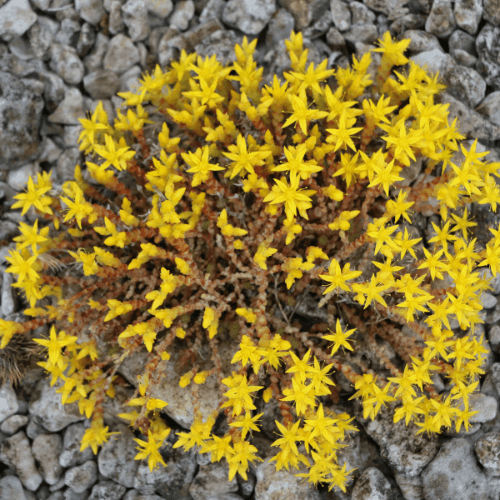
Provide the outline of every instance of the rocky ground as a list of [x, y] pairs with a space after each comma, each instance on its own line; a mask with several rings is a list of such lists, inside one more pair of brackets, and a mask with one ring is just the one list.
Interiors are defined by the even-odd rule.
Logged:
[[[77, 146], [80, 119], [101, 100], [111, 118], [122, 101], [115, 93], [134, 89], [138, 76], [160, 64], [163, 68], [184, 49], [206, 56], [216, 53], [220, 61], [231, 61], [234, 45], [245, 35], [258, 38], [256, 58], [265, 68], [265, 81], [288, 65], [284, 42], [292, 29], [301, 30], [312, 61], [329, 60], [329, 67], [346, 66], [351, 55], [362, 56], [386, 30], [411, 39], [409, 50], [413, 60], [440, 74], [448, 87], [440, 102], [449, 103], [450, 117], [459, 117], [462, 133], [492, 151], [488, 161], [499, 160], [500, 130], [500, 5], [498, 0], [367, 0], [363, 2], [332, 0], [191, 0], [176, 2], [161, 0], [0, 0], [0, 240], [13, 241], [19, 221], [30, 222], [30, 215], [10, 210], [15, 193], [23, 189], [29, 176], [50, 169], [56, 186], [72, 178], [75, 165], [84, 163]], [[174, 432], [163, 450], [168, 467], [150, 473], [146, 464], [133, 460], [137, 450], [133, 432], [115, 416], [128, 394], [121, 394], [106, 413], [106, 423], [122, 434], [111, 438], [95, 457], [90, 449], [80, 452], [80, 440], [88, 423], [74, 405], [62, 406], [41, 369], [31, 371], [22, 384], [14, 388], [7, 384], [0, 389], [0, 500], [242, 500], [319, 499], [496, 500], [500, 499], [500, 340], [500, 279], [494, 280], [494, 291], [482, 295], [484, 325], [480, 328], [490, 349], [479, 394], [474, 395], [474, 409], [480, 411], [469, 434], [452, 432], [438, 437], [415, 436], [415, 428], [393, 423], [389, 411], [382, 412], [374, 422], [356, 418], [361, 432], [350, 435], [339, 461], [357, 469], [346, 494], [317, 491], [285, 471], [277, 472], [267, 460], [251, 470], [248, 480], [227, 481], [227, 465], [207, 462], [207, 456], [173, 450]], [[18, 319], [23, 307], [11, 290], [12, 276], [5, 273], [8, 246], [0, 247], [1, 318]], [[260, 444], [265, 450], [274, 439], [270, 417], [265, 421]], [[190, 424], [180, 405], [172, 418], [178, 430]], [[496, 216], [479, 207], [475, 217], [497, 224]], [[431, 234], [433, 217], [421, 217], [421, 232]], [[122, 368], [122, 375], [134, 384], [133, 369]], [[265, 412], [273, 415], [272, 405]]]

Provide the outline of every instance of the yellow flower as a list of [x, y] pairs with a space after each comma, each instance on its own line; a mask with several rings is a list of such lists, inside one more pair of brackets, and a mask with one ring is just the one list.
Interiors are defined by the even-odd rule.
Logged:
[[84, 435], [81, 442], [80, 452], [84, 451], [89, 445], [92, 449], [94, 454], [97, 454], [97, 448], [108, 440], [109, 436], [116, 434], [120, 434], [120, 432], [108, 432], [108, 426], [104, 427], [102, 418], [99, 418], [92, 421], [91, 427], [85, 431]]
[[342, 346], [349, 350], [353, 351], [353, 347], [347, 342], [348, 337], [354, 333], [356, 329], [347, 330], [347, 331], [343, 333], [339, 318], [337, 319], [336, 328], [336, 333], [333, 335], [327, 335], [322, 337], [323, 339], [328, 340], [334, 342], [330, 355], [333, 356]]
[[41, 183], [39, 177], [37, 186], [35, 184], [31, 176], [30, 176], [28, 181], [27, 192], [14, 196], [18, 201], [12, 205], [11, 209], [22, 208], [22, 214], [23, 216], [32, 205], [42, 213], [53, 214], [52, 210], [49, 206], [52, 202], [52, 197], [45, 195], [52, 187], [50, 183]]

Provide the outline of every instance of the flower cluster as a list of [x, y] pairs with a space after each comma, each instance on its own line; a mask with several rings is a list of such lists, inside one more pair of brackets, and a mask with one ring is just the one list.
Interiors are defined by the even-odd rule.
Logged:
[[[117, 371], [125, 359], [143, 349], [149, 355], [128, 405], [136, 408], [119, 415], [144, 434], [136, 460], [147, 459], [151, 470], [164, 462], [159, 450], [170, 431], [159, 412], [168, 412], [168, 402], [154, 396], [166, 363], [175, 363], [180, 387], [193, 392], [194, 422], [189, 432], [180, 432], [174, 446], [211, 454], [212, 461], [227, 459], [230, 480], [238, 473], [245, 478], [250, 463], [261, 460], [251, 435], [262, 430], [256, 405], [276, 400], [282, 419], [276, 423], [280, 436], [274, 441], [276, 469], [293, 467], [310, 482], [344, 489], [350, 472], [337, 464], [337, 455], [347, 432], [354, 430], [351, 415], [330, 408], [342, 395], [361, 401], [364, 418], [373, 418], [389, 401], [395, 405], [394, 421], [415, 422], [420, 432], [439, 433], [445, 428], [467, 429], [474, 414], [468, 398], [477, 387], [485, 349], [473, 328], [481, 322], [481, 293], [491, 287], [477, 269], [488, 265], [495, 276], [500, 269], [500, 227], [483, 249], [470, 235], [475, 225], [464, 206], [471, 203], [489, 204], [495, 212], [500, 195], [495, 179], [499, 164], [482, 162], [475, 143], [466, 151], [455, 121], [449, 124], [447, 106], [434, 103], [434, 96], [445, 87], [404, 56], [409, 40], [394, 42], [387, 32], [376, 51], [382, 54], [374, 81], [368, 72], [373, 54], [353, 59], [352, 68], [328, 70], [326, 61], [308, 65], [301, 34], [292, 33], [286, 42], [292, 69], [263, 87], [261, 70], [252, 57], [257, 41], [236, 46], [236, 62], [223, 66], [215, 59], [185, 53], [167, 70], [144, 76], [137, 93], [121, 93], [128, 110], [111, 125], [101, 103], [83, 124], [79, 148], [86, 153], [86, 171], [75, 168], [75, 178], [56, 190], [46, 172], [31, 180], [12, 208], [33, 209], [41, 216], [32, 227], [23, 223], [8, 261], [29, 306], [24, 312], [34, 319], [21, 323], [0, 320], [1, 349], [16, 335], [51, 324], [50, 338], [36, 341], [49, 352], [43, 365], [66, 403], [76, 402], [92, 424], [83, 437], [82, 447], [96, 449], [111, 436], [103, 422], [103, 401], [115, 396], [115, 384], [126, 384]], [[220, 402], [212, 415], [201, 414], [198, 387], [212, 378], [220, 385]], [[439, 215], [441, 220], [428, 242], [415, 235], [411, 216], [418, 211]], [[302, 319], [296, 307], [307, 297], [326, 307], [326, 320]], [[224, 371], [218, 344], [232, 345], [232, 372]], [[444, 377], [452, 389], [440, 395], [432, 380], [435, 375]], [[214, 423], [222, 409], [230, 428], [224, 434]], [[211, 351], [210, 362], [201, 357], [202, 345]], [[462, 331], [452, 331], [450, 320], [456, 320]], [[393, 69], [410, 63], [405, 73]], [[421, 173], [413, 182], [409, 172]]]

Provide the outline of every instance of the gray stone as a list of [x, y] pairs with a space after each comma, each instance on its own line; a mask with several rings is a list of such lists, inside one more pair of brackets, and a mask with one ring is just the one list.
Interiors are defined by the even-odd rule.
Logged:
[[41, 473], [45, 482], [51, 485], [56, 484], [62, 476], [62, 468], [59, 462], [59, 458], [62, 451], [62, 438], [57, 434], [45, 434], [36, 437], [32, 445], [32, 451], [34, 458], [38, 461]]
[[121, 34], [118, 34], [111, 39], [105, 56], [103, 62], [104, 69], [112, 71], [119, 75], [122, 74], [139, 62], [139, 51], [130, 38]]
[[96, 38], [95, 44], [87, 56], [83, 60], [86, 70], [90, 72], [96, 71], [103, 68], [101, 66], [104, 58], [108, 50], [109, 44], [109, 38], [102, 33], [98, 31]]
[[[338, 54], [339, 56], [346, 51], [346, 46], [345, 41], [342, 34], [336, 28], [332, 27], [328, 31], [326, 35], [327, 45], [333, 50], [332, 55]], [[331, 55], [328, 62], [330, 66], [330, 61]]]
[[240, 42], [231, 30], [224, 31], [220, 30], [211, 34], [195, 47], [195, 51], [203, 58], [210, 57], [215, 54], [218, 60], [222, 65], [231, 63], [236, 61], [234, 50], [235, 43]]
[[43, 16], [39, 16], [36, 23], [31, 28], [28, 33], [29, 42], [35, 57], [39, 59], [46, 60], [48, 57], [48, 53], [49, 49], [59, 28], [58, 23], [47, 17]]
[[7, 42], [17, 37], [24, 35], [37, 20], [37, 15], [31, 8], [28, 0], [10, 0], [1, 7], [0, 8], [0, 39]]
[[128, 71], [121, 75], [120, 79], [119, 92], [125, 92], [129, 91], [132, 92], [137, 93], [140, 85], [139, 80], [141, 77], [141, 70], [140, 66], [136, 65], [129, 69]]
[[5, 381], [0, 390], [0, 423], [2, 422], [12, 415], [16, 414], [19, 408], [17, 399], [15, 391], [12, 388], [12, 386], [9, 382]]
[[488, 118], [488, 120], [496, 125], [500, 125], [500, 91], [495, 91], [486, 96], [480, 104], [474, 110]]
[[209, 0], [204, 7], [200, 15], [199, 19], [200, 25], [212, 19], [220, 19], [226, 3], [224, 0]]
[[173, 449], [169, 442], [160, 449], [166, 463], [167, 467], [160, 466], [152, 472], [144, 459], [141, 464], [141, 461], [134, 480], [134, 488], [144, 494], [152, 494], [156, 493], [166, 500], [191, 500], [188, 490], [193, 480], [197, 465], [194, 450], [188, 453], [182, 452], [177, 449]]
[[66, 485], [70, 487], [75, 493], [82, 493], [95, 484], [98, 476], [97, 471], [97, 466], [94, 460], [89, 460], [83, 464], [72, 468], [66, 471], [64, 479]]
[[125, 30], [125, 26], [122, 14], [122, 4], [119, 0], [115, 0], [111, 2], [111, 6], [109, 16], [109, 31], [113, 36]]
[[79, 84], [82, 80], [84, 75], [84, 66], [77, 54], [75, 48], [68, 45], [62, 45], [58, 43], [52, 43], [50, 50], [50, 54], [51, 58], [50, 65], [51, 70], [55, 72], [67, 83], [73, 85]]
[[52, 114], [48, 116], [48, 120], [52, 123], [58, 123], [66, 125], [80, 125], [79, 118], [85, 118], [85, 114], [83, 101], [83, 97], [79, 89], [74, 87], [71, 87], [66, 90], [64, 99], [63, 100]]
[[324, 17], [329, 16], [328, 8], [329, 4], [329, 0], [279, 0], [279, 5], [290, 12], [294, 18], [296, 31], [303, 31], [313, 23]]
[[47, 431], [41, 424], [34, 421], [34, 419], [30, 419], [26, 429], [26, 433], [28, 437], [32, 440], [33, 440], [38, 436], [46, 433]]
[[490, 293], [486, 292], [483, 292], [480, 298], [481, 300], [482, 305], [485, 309], [489, 309], [494, 307], [497, 305], [498, 301], [496, 297]]
[[95, 42], [96, 38], [96, 29], [89, 23], [87, 22], [83, 24], [81, 29], [76, 48], [77, 55], [81, 58], [87, 55], [87, 54], [93, 46]]
[[123, 424], [118, 424], [115, 430], [121, 433], [117, 435], [110, 436], [107, 442], [103, 444], [102, 449], [98, 457], [98, 462], [99, 472], [105, 477], [130, 489], [134, 484], [134, 479], [140, 462], [133, 459], [137, 453], [134, 437], [135, 437], [130, 428]]
[[62, 78], [53, 72], [47, 71], [40, 75], [44, 85], [44, 90], [43, 97], [44, 95], [46, 109], [49, 113], [55, 111], [57, 107], [64, 99], [67, 88]]
[[269, 500], [294, 498], [304, 500], [319, 500], [321, 497], [317, 489], [309, 483], [302, 481], [301, 478], [295, 476], [292, 470], [287, 471], [284, 468], [277, 472], [275, 463], [267, 459], [257, 467], [256, 479], [255, 496], [255, 500]]
[[421, 476], [411, 477], [409, 478], [405, 476], [395, 473], [395, 479], [402, 493], [405, 500], [424, 500], [423, 493], [423, 484]]
[[275, 0], [229, 0], [224, 8], [222, 20], [229, 26], [238, 29], [248, 35], [258, 35], [269, 22], [276, 9], [276, 4]]
[[294, 20], [290, 13], [281, 7], [275, 12], [270, 21], [268, 30], [266, 36], [266, 43], [270, 48], [281, 40], [288, 39], [292, 30], [294, 29]]
[[72, 180], [74, 177], [75, 166], [80, 162], [81, 153], [78, 147], [71, 147], [64, 150], [62, 154], [59, 157], [56, 164], [56, 171], [55, 171], [58, 181], [62, 181], [61, 183], [68, 180]]
[[22, 38], [16, 38], [9, 42], [8, 46], [10, 52], [19, 58], [24, 60], [28, 60], [34, 58], [35, 56], [31, 47], [28, 41]]
[[360, 405], [356, 413], [357, 418], [362, 424], [368, 435], [379, 445], [381, 457], [388, 463], [392, 470], [408, 477], [414, 477], [420, 474], [424, 467], [433, 459], [439, 448], [437, 437], [432, 437], [422, 434], [416, 435], [418, 428], [413, 422], [406, 426], [404, 419], [394, 424], [393, 420], [394, 408], [390, 407], [382, 407], [374, 420], [363, 419]]
[[24, 415], [15, 414], [3, 421], [0, 427], [1, 432], [7, 435], [11, 435], [15, 434], [18, 430], [27, 425], [28, 421], [28, 417]]
[[[218, 19], [212, 19], [198, 26], [179, 35], [176, 30], [169, 30], [161, 39], [158, 46], [158, 58], [160, 65], [164, 66], [169, 64], [172, 59], [177, 59], [181, 50], [192, 51], [196, 46], [204, 41], [208, 36], [217, 31], [224, 30], [224, 27]], [[232, 30], [227, 32], [235, 36]]]
[[387, 479], [379, 469], [375, 467], [371, 467], [364, 470], [360, 477], [357, 481], [352, 491], [352, 500], [388, 500], [396, 498], [396, 493]]
[[447, 87], [446, 92], [452, 95], [468, 107], [473, 108], [479, 104], [483, 100], [486, 89], [486, 83], [479, 73], [474, 69], [456, 64], [452, 57], [436, 49], [428, 52], [424, 52], [416, 55], [410, 58], [421, 67], [427, 66], [429, 72], [435, 74], [438, 70], [440, 76]]
[[100, 22], [102, 18], [105, 14], [105, 12], [102, 0], [75, 0], [75, 7], [80, 17], [89, 23], [95, 26]]
[[413, 53], [429, 52], [427, 51], [438, 50], [444, 53], [444, 51], [437, 37], [433, 35], [422, 30], [406, 30], [404, 33], [404, 39], [410, 39], [411, 41], [407, 49]]
[[33, 455], [32, 454], [29, 441], [25, 433], [22, 431], [4, 440], [0, 448], [0, 460], [14, 469], [16, 474], [23, 484], [25, 488], [31, 491], [36, 491], [43, 480], [36, 467]]
[[144, 40], [149, 36], [150, 28], [148, 21], [148, 12], [145, 4], [143, 0], [129, 0], [122, 6], [123, 22], [127, 26], [130, 39], [132, 42]]
[[[87, 447], [84, 451], [80, 451], [81, 445], [81, 441], [85, 432], [85, 426], [81, 423], [77, 423], [68, 426], [64, 431], [63, 444], [63, 450], [59, 457], [59, 462], [62, 467], [66, 468], [85, 463], [94, 456], [91, 448]], [[102, 454], [102, 449], [101, 452], [99, 456]], [[111, 440], [114, 437], [110, 437]]]
[[120, 500], [123, 496], [126, 491], [125, 487], [117, 484], [113, 481], [101, 481], [95, 485], [92, 489], [91, 495], [87, 500]]
[[88, 92], [93, 99], [105, 99], [110, 97], [116, 93], [119, 87], [120, 79], [112, 70], [100, 70], [88, 74], [84, 77], [83, 82], [85, 90]]
[[158, 18], [164, 19], [170, 15], [173, 9], [173, 5], [172, 0], [160, 0], [162, 1], [154, 0], [143, 0], [149, 13]]
[[[471, 411], [479, 411], [469, 419], [471, 423], [482, 423], [492, 421], [496, 416], [498, 407], [498, 403], [495, 398], [480, 393], [469, 394], [469, 406]], [[464, 408], [463, 403], [458, 406], [463, 410]]]
[[488, 336], [490, 345], [491, 345], [493, 350], [498, 351], [500, 344], [500, 327], [499, 325], [495, 325], [490, 328]]
[[500, 433], [497, 431], [493, 431], [487, 433], [475, 443], [475, 452], [482, 466], [486, 468], [492, 475], [500, 476]]
[[55, 41], [60, 44], [64, 46], [69, 46], [74, 47], [78, 39], [81, 26], [79, 22], [73, 19], [67, 18], [62, 20], [59, 31], [55, 36]]
[[78, 139], [82, 131], [81, 125], [76, 125], [72, 126], [67, 124], [64, 128], [64, 137], [63, 135], [65, 146], [68, 148], [78, 148]]
[[199, 470], [188, 490], [194, 500], [205, 500], [211, 496], [220, 496], [229, 493], [236, 493], [238, 490], [238, 483], [236, 479], [228, 480], [228, 475], [229, 467], [227, 463], [214, 462], [210, 464], [200, 466]]
[[358, 24], [362, 25], [375, 23], [376, 17], [375, 13], [373, 12], [367, 7], [362, 3], [357, 1], [353, 1], [348, 4], [352, 14], [352, 24]]
[[332, 24], [331, 16], [325, 15], [316, 21], [310, 26], [303, 31], [303, 37], [308, 39], [317, 41], [317, 43], [322, 43], [321, 40], [316, 40], [321, 37], [327, 33]]
[[0, 480], [0, 500], [27, 500], [21, 481], [17, 477], [9, 475], [4, 477]]
[[471, 35], [477, 34], [478, 27], [483, 11], [482, 0], [455, 0], [454, 13], [457, 25]]
[[479, 468], [474, 458], [471, 445], [466, 438], [455, 438], [443, 445], [435, 458], [422, 473], [425, 500], [483, 500], [488, 498], [488, 488], [486, 476]]
[[478, 60], [475, 67], [485, 80], [487, 84], [495, 90], [500, 90], [500, 27], [486, 23], [477, 36], [476, 41], [476, 49], [478, 56]]
[[340, 0], [331, 0], [330, 4], [332, 20], [335, 27], [337, 29], [341, 32], [347, 31], [351, 25], [351, 11], [349, 8], [348, 4]]
[[477, 60], [477, 55], [475, 47], [475, 38], [467, 33], [460, 30], [455, 30], [448, 40], [449, 48], [450, 53], [457, 63], [470, 67], [474, 66]]
[[484, 6], [483, 18], [493, 25], [498, 26], [500, 25], [500, 5], [498, 0], [483, 0], [483, 8]]
[[434, 0], [431, 11], [425, 23], [425, 30], [430, 33], [433, 34], [439, 38], [446, 38], [453, 32], [456, 26], [455, 16], [454, 15], [452, 5], [450, 0]]
[[352, 43], [361, 43], [368, 44], [377, 41], [378, 37], [378, 30], [374, 24], [367, 24], [365, 25], [354, 25], [350, 27], [350, 29], [343, 33], [345, 40]]
[[188, 27], [190, 22], [194, 15], [195, 11], [195, 6], [193, 0], [183, 0], [175, 5], [174, 11], [169, 20], [171, 28], [181, 31], [185, 31]]
[[[16, 311], [17, 298], [17, 294], [14, 296], [14, 290], [12, 286], [16, 280], [14, 279], [14, 275], [10, 273], [4, 273], [1, 288], [1, 313], [3, 318], [8, 317]], [[9, 174], [14, 173], [18, 171], [10, 171]], [[9, 185], [11, 184], [9, 181]]]
[[0, 170], [17, 168], [29, 162], [38, 158], [41, 153], [41, 145], [38, 134], [41, 122], [42, 109], [44, 105], [42, 95], [44, 86], [41, 82], [28, 79], [20, 79], [11, 74], [0, 71], [0, 134], [2, 138], [0, 152]]
[[465, 104], [445, 91], [440, 97], [441, 104], [449, 104], [448, 110], [449, 112], [448, 119], [451, 124], [456, 116], [458, 119], [459, 131], [468, 138], [490, 141], [500, 137], [500, 127], [489, 122], [483, 116], [467, 107]]
[[50, 139], [47, 136], [45, 139], [45, 149], [40, 157], [40, 161], [46, 161], [50, 163], [55, 163], [63, 151]]
[[63, 384], [61, 380], [51, 388], [49, 380], [43, 378], [37, 384], [31, 395], [29, 406], [29, 411], [34, 421], [41, 423], [49, 432], [57, 432], [63, 429], [68, 425], [85, 419], [85, 415], [81, 415], [78, 408], [78, 403], [64, 404], [61, 403], [61, 393], [54, 392]]

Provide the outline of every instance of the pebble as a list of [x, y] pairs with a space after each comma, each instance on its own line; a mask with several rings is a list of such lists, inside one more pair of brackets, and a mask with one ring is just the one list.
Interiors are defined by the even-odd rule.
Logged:
[[473, 455], [472, 446], [466, 438], [455, 438], [443, 445], [434, 459], [422, 473], [424, 497], [427, 500], [467, 500], [488, 498], [488, 489], [486, 476], [479, 468]]
[[32, 451], [34, 458], [38, 461], [41, 473], [46, 483], [53, 485], [57, 483], [61, 477], [62, 473], [62, 468], [59, 462], [59, 457], [62, 451], [62, 437], [58, 434], [43, 434], [38, 436], [33, 440], [32, 447]]
[[15, 391], [12, 389], [12, 385], [5, 381], [0, 390], [0, 422], [2, 422], [12, 415], [17, 414], [19, 407]]
[[21, 481], [17, 477], [10, 475], [0, 478], [0, 500], [27, 500]]
[[205, 500], [207, 491], [209, 491], [211, 495], [218, 497], [230, 493], [236, 493], [239, 489], [236, 477], [229, 481], [228, 479], [229, 465], [217, 462], [201, 466], [189, 489], [189, 493], [194, 500]]
[[24, 35], [37, 20], [37, 15], [31, 8], [28, 0], [10, 0], [0, 8], [0, 40], [6, 41], [10, 41], [15, 38]]
[[[478, 411], [478, 413], [472, 416], [470, 420], [471, 423], [484, 423], [492, 420], [496, 418], [498, 407], [498, 403], [496, 399], [490, 396], [480, 393], [476, 393], [469, 395], [469, 406], [472, 411]], [[464, 405], [460, 405], [460, 409], [464, 409]]]
[[134, 44], [130, 37], [120, 34], [118, 34], [110, 40], [103, 62], [104, 69], [113, 71], [119, 76], [129, 69], [140, 60], [139, 55], [139, 50]]
[[71, 488], [76, 493], [82, 493], [94, 485], [97, 480], [98, 475], [97, 472], [97, 465], [94, 460], [90, 460], [81, 465], [73, 467], [67, 470], [64, 477], [65, 484]]
[[439, 38], [447, 38], [454, 30], [456, 26], [455, 17], [453, 13], [453, 8], [451, 0], [433, 0], [432, 7], [425, 23], [425, 30], [430, 33], [435, 35]]
[[[7, 318], [16, 311], [17, 296], [14, 293], [14, 289], [12, 286], [16, 281], [13, 274], [9, 273], [3, 273], [3, 279], [1, 285], [1, 307], [0, 311], [3, 318]], [[24, 170], [20, 169], [22, 174]]]
[[145, 3], [141, 0], [129, 0], [120, 8], [123, 15], [123, 22], [128, 29], [128, 33], [132, 42], [144, 40], [150, 35], [150, 28], [148, 21], [148, 12]]
[[255, 500], [269, 500], [295, 498], [303, 500], [320, 500], [321, 497], [317, 489], [316, 489], [308, 483], [301, 480], [301, 478], [294, 476], [292, 472], [284, 469], [276, 471], [275, 463], [266, 460], [257, 467], [255, 494]]
[[188, 27], [190, 22], [194, 15], [195, 11], [195, 6], [193, 0], [184, 0], [176, 4], [174, 11], [170, 18], [170, 27], [177, 30], [181, 31], [185, 31]]
[[224, 8], [222, 16], [222, 21], [229, 26], [238, 29], [248, 35], [258, 35], [268, 23], [276, 10], [276, 0], [229, 0]]
[[483, 292], [480, 298], [482, 305], [485, 309], [490, 309], [496, 306], [498, 302], [497, 298], [493, 295], [492, 294], [487, 292]]
[[351, 24], [351, 11], [349, 8], [348, 4], [339, 0], [331, 0], [330, 5], [332, 18], [334, 26], [341, 32], [345, 32], [350, 28]]
[[492, 475], [500, 476], [500, 432], [496, 431], [492, 431], [487, 433], [475, 443], [475, 452], [482, 466], [486, 468]]
[[120, 79], [112, 70], [99, 70], [86, 75], [83, 80], [83, 84], [85, 89], [93, 99], [106, 99], [116, 94], [120, 85]]
[[471, 35], [476, 35], [483, 11], [483, 2], [480, 0], [474, 0], [470, 1], [466, 0], [455, 0], [454, 14], [457, 25], [462, 29]]
[[64, 98], [54, 112], [47, 119], [52, 123], [58, 123], [68, 125], [80, 125], [79, 119], [84, 115], [84, 110], [83, 97], [79, 89], [72, 87], [65, 92]]
[[91, 494], [88, 500], [120, 500], [126, 492], [126, 488], [124, 486], [116, 484], [114, 481], [103, 481], [96, 484], [92, 489]]
[[118, 424], [114, 430], [121, 434], [110, 436], [108, 441], [104, 444], [98, 458], [98, 465], [100, 474], [105, 477], [128, 488], [132, 488], [134, 484], [134, 479], [140, 462], [133, 459], [137, 453], [136, 448], [136, 442], [132, 441], [135, 437], [129, 427], [123, 424]]
[[370, 467], [365, 469], [353, 487], [351, 499], [354, 500], [388, 500], [394, 498], [395, 492], [387, 479], [379, 469], [375, 467]]
[[1, 432], [7, 435], [11, 435], [15, 434], [18, 430], [27, 425], [28, 421], [28, 417], [24, 415], [15, 414], [3, 421], [0, 427]]
[[31, 491], [36, 491], [42, 482], [43, 479], [36, 467], [29, 440], [24, 432], [21, 431], [16, 434], [4, 440], [0, 448], [0, 461], [13, 468], [25, 488]]
[[357, 419], [361, 421], [366, 432], [379, 446], [381, 455], [394, 471], [408, 477], [418, 476], [436, 454], [439, 448], [438, 438], [422, 434], [416, 435], [418, 427], [412, 423], [406, 427], [404, 420], [394, 423], [392, 410], [388, 407], [382, 407], [374, 421], [362, 419], [362, 414], [356, 412]]
[[42, 82], [33, 79], [19, 78], [15, 75], [8, 72], [0, 71], [0, 115], [10, 118], [0, 120], [0, 135], [2, 139], [2, 146], [0, 150], [0, 170], [10, 170], [18, 168], [35, 159], [41, 154], [42, 146], [38, 132], [42, 119], [42, 111], [44, 107], [43, 95], [44, 87]]
[[77, 54], [75, 48], [68, 45], [64, 45], [60, 43], [52, 43], [50, 50], [51, 59], [49, 65], [51, 70], [58, 74], [66, 83], [74, 85], [78, 84], [82, 81], [84, 74], [84, 66]]

